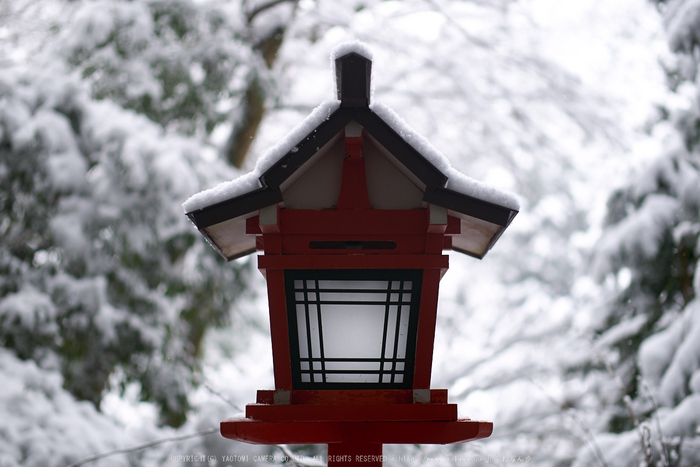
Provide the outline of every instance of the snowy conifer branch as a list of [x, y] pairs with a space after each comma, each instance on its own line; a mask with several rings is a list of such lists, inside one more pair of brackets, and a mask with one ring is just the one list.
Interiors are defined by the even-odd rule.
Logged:
[[620, 390], [623, 403], [627, 409], [633, 424], [639, 435], [642, 452], [644, 453], [647, 465], [652, 466], [652, 457], [650, 452], [649, 452], [644, 433], [635, 413], [630, 396], [626, 392], [625, 385], [610, 363], [595, 345], [592, 345], [593, 350], [599, 360], [605, 367], [608, 373]]
[[138, 451], [166, 443], [184, 440], [208, 435], [219, 432], [219, 428], [216, 427], [186, 435], [177, 436], [153, 441], [140, 445], [135, 446], [128, 448], [119, 449], [89, 457], [72, 464], [66, 467], [78, 467], [97, 460], [113, 456], [119, 454], [124, 454]]
[[664, 439], [660, 421], [658, 414], [658, 407], [655, 400], [645, 380], [641, 376], [637, 379], [647, 394], [653, 406], [653, 417], [657, 426], [658, 433], [664, 460], [664, 467], [670, 467], [670, 462], [668, 456], [667, 447], [664, 441]]

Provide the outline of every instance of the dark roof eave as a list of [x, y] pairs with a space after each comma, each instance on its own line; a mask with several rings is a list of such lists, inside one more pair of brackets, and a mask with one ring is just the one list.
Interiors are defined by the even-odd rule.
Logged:
[[444, 187], [447, 182], [447, 176], [440, 171], [417, 150], [407, 142], [387, 123], [378, 115], [368, 108], [355, 110], [354, 119], [368, 130], [369, 134], [373, 137], [391, 154], [412, 173], [426, 185], [426, 190]]
[[324, 121], [313, 130], [299, 143], [295, 147], [295, 152], [290, 151], [282, 157], [260, 177], [260, 181], [264, 185], [272, 187], [278, 187], [288, 178], [293, 174], [305, 163], [323, 146], [342, 130], [349, 121], [352, 120], [352, 109], [340, 107], [336, 110]]
[[277, 188], [267, 186], [245, 194], [226, 200], [204, 208], [187, 213], [187, 215], [194, 224], [201, 230], [211, 226], [222, 222], [249, 214], [265, 207], [273, 205], [282, 201], [282, 196], [281, 191]]
[[440, 188], [425, 191], [424, 201], [454, 211], [498, 225], [505, 228], [511, 223], [518, 211], [510, 208], [483, 200], [445, 188]]

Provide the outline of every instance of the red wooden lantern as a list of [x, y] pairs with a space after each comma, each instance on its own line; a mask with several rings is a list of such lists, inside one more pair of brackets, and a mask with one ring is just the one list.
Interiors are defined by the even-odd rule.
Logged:
[[369, 104], [371, 60], [362, 45], [349, 46], [335, 61], [339, 100], [320, 107], [291, 139], [253, 175], [196, 196], [184, 204], [189, 216], [209, 242], [228, 260], [261, 250], [257, 265], [267, 280], [273, 358], [275, 389], [258, 391], [257, 402], [246, 407], [246, 418], [221, 422], [221, 433], [227, 438], [258, 444], [328, 444], [329, 465], [352, 463], [381, 466], [382, 444], [443, 444], [463, 442], [490, 436], [493, 423], [457, 418], [457, 405], [447, 403], [447, 390], [430, 389], [439, 282], [449, 265], [443, 250], [453, 249], [482, 259], [518, 212], [515, 198], [469, 180], [454, 171], [424, 142], [384, 107]]

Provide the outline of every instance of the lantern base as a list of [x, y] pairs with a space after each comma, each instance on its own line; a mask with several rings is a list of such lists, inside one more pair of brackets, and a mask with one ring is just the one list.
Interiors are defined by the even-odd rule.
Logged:
[[246, 418], [232, 419], [221, 422], [221, 434], [226, 438], [254, 444], [328, 444], [329, 466], [349, 466], [361, 464], [365, 467], [378, 467], [382, 465], [382, 444], [446, 444], [461, 443], [486, 438], [491, 435], [493, 428], [492, 422], [457, 419], [457, 405], [447, 403], [447, 390], [418, 391], [418, 396], [413, 391], [397, 390], [393, 391], [258, 391], [258, 404], [251, 404], [246, 407]]
[[221, 422], [221, 434], [226, 438], [253, 444], [326, 444], [330, 445], [351, 443], [360, 444], [448, 444], [461, 443], [486, 438], [492, 434], [493, 422], [475, 421], [467, 419], [460, 419], [452, 421], [376, 421], [356, 422], [341, 421], [331, 422], [295, 421], [278, 422], [253, 420], [247, 419], [231, 419]]

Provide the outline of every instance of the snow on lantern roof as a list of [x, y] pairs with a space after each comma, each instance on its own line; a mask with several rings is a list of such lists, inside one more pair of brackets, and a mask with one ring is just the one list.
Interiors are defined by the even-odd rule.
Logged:
[[[375, 198], [394, 196], [393, 200], [375, 200], [373, 208], [407, 209], [420, 208], [427, 203], [446, 209], [448, 214], [460, 218], [462, 234], [453, 239], [453, 249], [480, 258], [484, 256], [517, 214], [519, 203], [516, 196], [470, 178], [453, 169], [446, 157], [387, 106], [370, 102], [371, 51], [358, 41], [337, 46], [331, 57], [336, 66], [338, 99], [324, 102], [286, 136], [259, 159], [253, 171], [238, 178], [192, 196], [182, 205], [188, 216], [216, 249], [228, 260], [255, 252], [255, 239], [245, 234], [245, 219], [259, 214], [261, 209], [278, 204], [288, 208], [334, 209], [340, 180], [320, 173], [314, 166], [339, 167], [333, 160], [342, 160], [345, 154], [341, 139], [347, 124], [358, 124], [364, 129], [369, 189], [373, 190], [370, 172], [372, 167], [404, 187], [400, 200], [385, 188], [377, 188]], [[300, 197], [296, 186], [305, 176], [307, 185], [321, 185], [312, 196]], [[309, 205], [309, 197], [321, 204]], [[387, 185], [382, 180], [373, 186]], [[325, 197], [328, 201], [316, 201]]]
[[225, 201], [264, 188], [259, 178], [286, 155], [297, 151], [297, 146], [323, 122], [329, 119], [331, 115], [340, 105], [340, 100], [327, 100], [314, 109], [310, 115], [294, 128], [281, 140], [265, 152], [257, 161], [254, 170], [233, 180], [222, 183], [213, 188], [202, 191], [194, 195], [183, 203], [183, 208], [186, 213], [202, 210], [208, 207]]
[[332, 66], [334, 65], [336, 60], [348, 54], [354, 53], [363, 57], [370, 61], [373, 61], [373, 52], [370, 47], [358, 40], [338, 44], [331, 52], [330, 57]]

